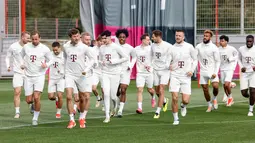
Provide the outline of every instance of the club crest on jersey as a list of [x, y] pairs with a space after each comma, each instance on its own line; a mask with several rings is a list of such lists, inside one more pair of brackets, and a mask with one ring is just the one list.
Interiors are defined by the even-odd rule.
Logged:
[[251, 59], [251, 57], [245, 57], [245, 59], [246, 63], [250, 63]]
[[208, 64], [208, 60], [207, 59], [203, 59], [202, 62], [205, 66], [206, 65]]
[[111, 54], [105, 54], [105, 57], [106, 61], [110, 61], [111, 57]]
[[227, 55], [222, 55], [222, 58], [225, 62], [227, 59]]
[[184, 61], [178, 61], [178, 64], [179, 68], [183, 68], [184, 66]]
[[140, 61], [143, 62], [145, 61], [145, 56], [140, 56]]
[[72, 62], [75, 62], [77, 59], [77, 55], [76, 54], [72, 54], [70, 55], [71, 57]]
[[53, 67], [56, 68], [58, 67], [58, 62], [54, 62]]
[[159, 52], [155, 52], [155, 56], [159, 59], [161, 57], [161, 53]]
[[36, 55], [30, 55], [30, 58], [31, 62], [35, 62], [36, 58]]

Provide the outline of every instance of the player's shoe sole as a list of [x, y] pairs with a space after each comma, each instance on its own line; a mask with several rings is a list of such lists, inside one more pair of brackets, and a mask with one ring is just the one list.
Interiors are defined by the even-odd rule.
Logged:
[[177, 121], [179, 120], [175, 121], [174, 120], [173, 125], [177, 126], [175, 125], [179, 125], [179, 121]]
[[152, 118], [157, 119], [159, 119], [160, 115], [161, 114], [155, 113], [154, 117]]
[[69, 123], [67, 127], [69, 129], [71, 129], [75, 127], [76, 125], [75, 121], [69, 121]]
[[20, 118], [20, 114], [18, 113], [16, 113], [14, 117], [16, 119]]
[[163, 104], [163, 111], [166, 112], [168, 108], [168, 104], [169, 100], [170, 99], [166, 98], [166, 102], [164, 103]]

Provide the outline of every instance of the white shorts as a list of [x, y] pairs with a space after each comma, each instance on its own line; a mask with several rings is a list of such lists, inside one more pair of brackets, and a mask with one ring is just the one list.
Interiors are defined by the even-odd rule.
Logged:
[[153, 74], [152, 73], [150, 74], [139, 74], [138, 72], [136, 79], [136, 86], [139, 87], [144, 87], [146, 82], [147, 88], [152, 88], [153, 86]]
[[44, 88], [45, 79], [45, 75], [40, 75], [42, 76], [30, 77], [26, 77], [25, 80], [24, 84], [25, 96], [29, 96], [33, 94], [34, 91], [37, 91], [42, 92]]
[[100, 81], [101, 85], [102, 88], [102, 74], [94, 73], [93, 74], [92, 81], [92, 85], [98, 85]]
[[14, 73], [13, 78], [12, 85], [13, 83], [13, 88], [20, 87], [24, 86], [25, 75], [23, 74], [18, 73]]
[[78, 94], [78, 90], [76, 84], [73, 88], [73, 94]]
[[202, 84], [208, 84], [209, 79], [211, 82], [219, 82], [219, 78], [217, 74], [216, 77], [213, 79], [211, 79], [211, 77], [203, 75], [200, 75], [200, 78], [199, 83]]
[[48, 85], [48, 93], [60, 92], [64, 92], [65, 82], [64, 78], [60, 78], [62, 79], [50, 79]]
[[122, 84], [129, 85], [130, 83], [130, 78], [131, 70], [125, 70], [121, 72], [120, 77], [120, 83]]
[[102, 81], [104, 93], [104, 97], [107, 98], [108, 96], [112, 98], [113, 99], [118, 97], [116, 95], [120, 81], [120, 76], [119, 74], [115, 75], [117, 74], [114, 75], [102, 73]]
[[170, 71], [168, 70], [158, 71], [154, 70], [153, 73], [153, 80], [154, 86], [157, 86], [161, 84], [165, 85], [169, 85], [168, 84], [170, 77]]
[[76, 76], [66, 75], [65, 78], [65, 88], [73, 88], [73, 91], [75, 91], [76, 86], [80, 92], [92, 92], [92, 76], [88, 77], [82, 76]]
[[240, 88], [241, 90], [248, 89], [250, 87], [255, 88], [255, 73], [253, 72], [251, 73], [241, 73], [240, 80]]
[[181, 77], [171, 76], [169, 88], [169, 92], [179, 92], [184, 94], [191, 95], [191, 77]]
[[219, 72], [221, 73], [221, 83], [224, 84], [226, 82], [231, 82], [232, 80], [233, 75], [234, 71], [230, 70], [232, 71], [223, 71]]

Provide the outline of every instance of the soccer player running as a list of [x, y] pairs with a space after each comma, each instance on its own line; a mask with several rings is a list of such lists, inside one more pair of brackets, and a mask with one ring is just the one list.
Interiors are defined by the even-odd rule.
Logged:
[[194, 47], [190, 44], [184, 41], [185, 37], [185, 33], [181, 30], [177, 30], [175, 34], [176, 43], [173, 45], [170, 56], [169, 57], [172, 62], [171, 63], [171, 74], [169, 90], [172, 94], [172, 111], [174, 119], [173, 125], [178, 125], [179, 123], [178, 110], [178, 93], [180, 92], [182, 95], [181, 110], [181, 114], [182, 116], [186, 116], [187, 111], [186, 107], [189, 102], [191, 93], [191, 76], [192, 76], [197, 65], [197, 52]]
[[221, 35], [223, 36], [220, 36], [220, 45], [219, 49], [221, 62], [220, 67], [221, 77], [221, 81], [223, 85], [224, 91], [227, 96], [228, 97], [226, 106], [231, 106], [234, 102], [233, 103], [233, 98], [231, 92], [231, 86], [230, 84], [232, 80], [233, 74], [237, 64], [238, 56], [238, 51], [233, 47], [228, 44], [229, 40], [229, 37], [225, 35]]
[[[80, 34], [78, 30], [76, 29], [71, 29], [69, 32], [69, 37], [71, 38], [71, 42], [64, 45], [65, 69], [65, 85], [66, 91], [67, 107], [70, 119], [69, 123], [67, 127], [68, 128], [70, 129], [76, 126], [74, 119], [72, 101], [73, 88], [74, 89], [76, 85], [79, 91], [79, 98], [80, 116], [79, 118], [80, 128], [85, 128], [86, 118], [89, 106], [90, 94], [92, 91], [91, 79], [92, 75], [92, 67], [96, 65], [94, 64], [97, 62], [96, 58], [90, 48], [81, 42], [80, 38]], [[85, 57], [86, 55], [90, 59], [90, 63], [85, 64]]]
[[162, 40], [162, 32], [159, 30], [154, 30], [152, 33], [152, 39], [154, 42], [154, 44], [152, 44], [152, 52], [153, 54], [152, 61], [154, 84], [156, 92], [159, 98], [158, 99], [158, 106], [155, 113], [154, 118], [157, 119], [160, 117], [160, 113], [162, 106], [165, 113], [167, 110], [168, 102], [168, 98], [165, 98], [165, 93], [164, 91], [166, 84], [167, 86], [170, 78], [170, 63], [169, 56], [172, 45], [169, 43]]
[[[197, 52], [198, 50], [198, 60], [200, 64], [200, 79], [199, 83], [200, 83], [203, 89], [204, 95], [205, 98], [208, 103], [208, 110], [207, 108], [206, 112], [211, 112], [212, 110], [212, 105], [214, 109], [218, 109], [217, 97], [219, 90], [219, 80], [218, 73], [220, 65], [220, 57], [219, 50], [216, 46], [216, 45], [212, 43], [211, 39], [213, 35], [213, 32], [210, 30], [206, 30], [205, 29], [204, 34], [203, 42], [199, 44], [196, 47]], [[213, 90], [213, 104], [212, 104], [210, 95], [209, 91], [208, 82], [210, 79], [212, 84]]]
[[26, 78], [24, 84], [25, 94], [27, 103], [30, 104], [34, 102], [34, 113], [32, 121], [32, 125], [34, 125], [34, 126], [38, 125], [38, 118], [40, 113], [41, 105], [40, 100], [41, 94], [43, 90], [45, 81], [45, 72], [48, 67], [50, 67], [53, 61], [51, 52], [49, 48], [40, 42], [40, 35], [38, 31], [33, 31], [31, 34], [32, 42], [25, 45], [21, 52], [21, 58], [25, 60], [24, 61], [23, 65], [21, 66], [25, 71]]
[[[120, 83], [118, 89], [117, 95], [120, 99], [119, 108], [117, 115], [117, 117], [121, 117], [120, 118], [124, 115], [122, 115], [124, 107], [126, 100], [126, 92], [128, 87], [130, 83], [130, 77], [132, 69], [133, 68], [136, 61], [134, 48], [130, 45], [126, 43], [126, 38], [128, 38], [129, 34], [127, 29], [118, 29], [115, 34], [119, 41], [120, 47], [125, 54], [129, 56], [127, 57], [132, 57], [131, 61], [129, 60], [126, 62], [122, 63], [122, 69], [120, 77]], [[114, 111], [112, 116], [114, 116], [115, 112]]]
[[135, 113], [142, 114], [142, 105], [143, 97], [142, 98], [143, 89], [146, 82], [147, 85], [147, 89], [151, 96], [151, 104], [152, 108], [154, 108], [156, 103], [154, 94], [155, 92], [153, 88], [153, 70], [151, 62], [152, 62], [152, 52], [150, 44], [150, 37], [148, 33], [146, 33], [141, 36], [141, 38], [142, 44], [136, 47], [135, 50], [136, 57], [137, 61], [136, 60], [137, 75], [136, 79], [137, 93], [137, 97], [138, 107]]
[[120, 80], [120, 76], [122, 68], [121, 64], [128, 61], [129, 57], [124, 53], [122, 48], [118, 45], [112, 42], [111, 39], [111, 32], [107, 30], [101, 34], [102, 40], [104, 44], [100, 47], [99, 60], [100, 65], [101, 63], [102, 69], [102, 81], [104, 93], [105, 114], [106, 118], [103, 122], [106, 123], [110, 122], [110, 99], [112, 99], [114, 107], [113, 111], [116, 111], [117, 107], [117, 97], [116, 95]]
[[[56, 118], [61, 118], [61, 113], [63, 102], [63, 95], [65, 86], [64, 73], [64, 62], [65, 64], [63, 53], [61, 50], [60, 43], [58, 42], [53, 42], [52, 45], [52, 51], [53, 63], [49, 68], [50, 72], [49, 73], [48, 94], [48, 96], [49, 100], [56, 101], [56, 106], [57, 110], [56, 114]], [[57, 96], [53, 95], [57, 92]]]
[[[5, 59], [7, 68], [8, 73], [9, 72], [12, 70], [14, 71], [13, 80], [12, 82], [14, 90], [14, 100], [15, 114], [14, 118], [20, 118], [20, 96], [22, 91], [22, 87], [24, 84], [25, 76], [24, 72], [21, 68], [22, 60], [19, 55], [22, 50], [24, 45], [28, 43], [30, 40], [30, 34], [27, 32], [22, 32], [20, 40], [12, 44], [7, 51], [7, 54]], [[10, 60], [11, 59], [13, 59], [12, 68], [14, 69], [11, 69]]]
[[[91, 46], [91, 37], [89, 33], [87, 32], [85, 32], [81, 34], [81, 39], [83, 43], [89, 47]], [[92, 86], [92, 91], [96, 97], [97, 98], [96, 105], [94, 106], [99, 107], [100, 105], [100, 103], [102, 99], [99, 95], [97, 89], [97, 87], [96, 89], [93, 83]], [[93, 47], [92, 51], [96, 53], [93, 54], [97, 54], [94, 56], [98, 57], [98, 49], [96, 52], [94, 48]], [[91, 60], [87, 57], [85, 57], [86, 61], [86, 63], [89, 63], [90, 61]], [[93, 68], [93, 74], [92, 83], [94, 80], [94, 71], [95, 71]], [[96, 72], [98, 73], [97, 70]], [[99, 68], [98, 66], [97, 68]]]
[[[250, 103], [249, 109], [248, 116], [253, 116], [253, 110], [255, 98], [255, 53], [254, 40], [254, 36], [250, 35], [249, 34], [246, 38], [246, 45], [239, 48], [239, 56], [238, 63], [241, 69], [242, 75], [241, 73], [240, 80], [240, 85], [241, 93], [244, 97], [249, 98], [249, 105]], [[249, 90], [249, 94], [248, 92]]]

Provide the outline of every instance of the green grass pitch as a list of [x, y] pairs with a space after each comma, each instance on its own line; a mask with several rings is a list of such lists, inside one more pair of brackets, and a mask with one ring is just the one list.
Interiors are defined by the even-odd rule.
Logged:
[[[13, 94], [12, 84], [10, 80], [0, 80], [0, 143], [15, 143], [19, 142], [30, 143], [56, 143], [67, 142], [82, 143], [86, 142], [91, 143], [111, 143], [115, 142], [122, 143], [146, 143], [155, 142], [162, 143], [162, 142], [173, 143], [254, 143], [255, 139], [253, 135], [255, 123], [254, 117], [247, 117], [248, 109], [248, 100], [242, 97], [239, 90], [239, 82], [237, 82], [237, 87], [233, 89], [233, 95], [235, 103], [231, 108], [227, 107], [221, 102], [223, 95], [223, 91], [221, 88], [218, 98], [220, 104], [219, 109], [210, 113], [206, 113], [207, 105], [203, 96], [202, 89], [197, 87], [197, 82], [192, 82], [192, 92], [190, 104], [188, 106], [188, 112], [186, 117], [182, 117], [179, 113], [180, 121], [180, 125], [176, 126], [172, 125], [173, 119], [171, 111], [171, 99], [166, 113], [162, 111], [160, 119], [153, 119], [155, 109], [151, 108], [149, 94], [144, 91], [143, 114], [139, 115], [135, 113], [137, 107], [135, 81], [132, 81], [127, 92], [128, 99], [125, 105], [123, 118], [112, 118], [110, 124], [103, 124], [104, 112], [101, 111], [101, 108], [95, 108], [95, 98], [93, 94], [91, 97], [91, 104], [87, 119], [87, 128], [81, 129], [77, 126], [73, 129], [66, 129], [69, 117], [67, 113], [65, 101], [62, 113], [62, 119], [55, 119], [55, 103], [47, 100], [47, 90], [46, 85], [41, 100], [42, 107], [39, 119], [39, 126], [35, 127], [30, 126], [31, 124], [32, 116], [29, 111], [28, 106], [25, 101], [24, 92], [21, 97], [21, 119], [14, 119]], [[170, 93], [166, 90], [166, 97], [171, 98]], [[76, 115], [75, 119], [78, 119], [78, 115]]]

